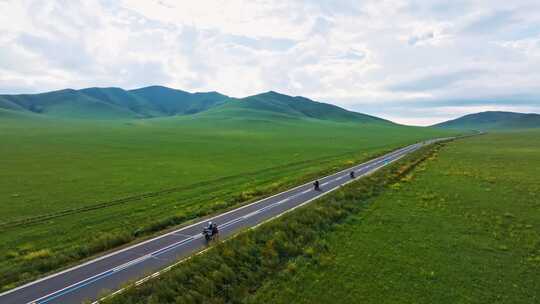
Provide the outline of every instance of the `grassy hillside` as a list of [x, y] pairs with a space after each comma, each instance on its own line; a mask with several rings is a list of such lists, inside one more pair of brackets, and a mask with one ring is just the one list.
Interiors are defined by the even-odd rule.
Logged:
[[0, 118], [4, 124], [12, 123], [14, 122], [18, 124], [24, 123], [25, 120], [29, 121], [33, 121], [35, 124], [38, 120], [39, 122], [40, 117], [32, 113], [24, 112], [13, 110], [4, 109], [0, 109]]
[[322, 255], [323, 264], [306, 259], [297, 259], [295, 268], [268, 282], [257, 292], [244, 301], [248, 303], [522, 303], [538, 303], [540, 299], [540, 215], [538, 196], [540, 192], [540, 131], [490, 134], [457, 141], [449, 145], [422, 167], [392, 186], [390, 190], [371, 202], [368, 209], [351, 218], [336, 231], [328, 235], [321, 242], [329, 248]]
[[520, 129], [540, 128], [540, 114], [528, 114], [508, 112], [489, 111], [479, 113], [471, 114], [452, 120], [435, 125], [435, 127], [455, 129], [486, 130]]
[[330, 104], [316, 102], [303, 97], [294, 97], [274, 92], [269, 92], [239, 99], [230, 98], [217, 92], [197, 93], [191, 93], [160, 86], [152, 86], [128, 91], [119, 88], [90, 88], [78, 90], [69, 89], [39, 94], [7, 95], [0, 95], [0, 109], [26, 112], [66, 119], [97, 119], [102, 120], [159, 117], [204, 113], [207, 118], [220, 119], [262, 120], [267, 119], [316, 119], [343, 122], [352, 121], [366, 123], [374, 123], [391, 124], [391, 122], [368, 115], [352, 112]]
[[68, 89], [38, 94], [4, 95], [0, 95], [0, 109], [16, 110], [67, 119], [99, 119], [104, 120], [134, 118], [142, 118], [191, 114], [203, 111], [226, 100], [227, 96], [215, 92], [205, 93], [191, 93], [158, 86], [152, 86], [129, 91], [118, 88], [90, 88], [78, 90]]
[[172, 89], [165, 87], [154, 86], [128, 91], [132, 94], [147, 101], [147, 103], [153, 105], [162, 113], [167, 115], [188, 114], [192, 114], [207, 110], [208, 109], [225, 102], [228, 97], [217, 92], [199, 93], [189, 93], [184, 91]]
[[270, 91], [270, 92], [260, 94], [240, 99], [232, 99], [220, 106], [212, 109], [204, 114], [209, 116], [234, 117], [248, 117], [252, 119], [256, 119], [266, 117], [313, 119], [328, 120], [342, 122], [352, 121], [366, 123], [370, 123], [393, 124], [390, 122], [382, 119], [367, 115], [349, 111], [339, 107], [329, 104], [317, 102], [303, 97], [294, 97]]
[[78, 91], [79, 93], [102, 101], [113, 106], [125, 109], [130, 112], [131, 112], [133, 117], [149, 117], [161, 115], [160, 111], [154, 104], [147, 102], [147, 100], [129, 92], [119, 88], [86, 88]]
[[4, 97], [0, 96], [0, 110], [17, 110], [24, 111], [25, 109], [16, 103], [15, 103]]
[[4, 288], [96, 253], [155, 232], [166, 227], [230, 207], [293, 185], [299, 182], [415, 141], [449, 134], [444, 131], [426, 128], [403, 127], [390, 124], [348, 123], [310, 119], [270, 119], [266, 116], [249, 116], [256, 119], [218, 119], [202, 114], [169, 118], [134, 120], [86, 120], [74, 121], [49, 119], [42, 115], [40, 119], [6, 119], [0, 131], [0, 156], [3, 168], [0, 172], [0, 211], [3, 216], [0, 222], [0, 270], [3, 274], [0, 283]]
[[95, 98], [82, 94], [75, 90], [68, 89], [64, 90], [56, 91], [46, 93], [38, 94], [6, 95], [0, 95], [0, 98], [9, 102], [19, 107], [11, 110], [19, 110], [32, 113], [60, 117], [83, 118], [101, 118], [105, 119], [116, 118], [125, 118], [134, 117], [134, 114], [128, 110]]

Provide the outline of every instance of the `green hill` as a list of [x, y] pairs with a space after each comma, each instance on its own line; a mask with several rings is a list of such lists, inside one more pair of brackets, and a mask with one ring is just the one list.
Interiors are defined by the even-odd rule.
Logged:
[[13, 102], [8, 99], [4, 98], [5, 97], [0, 96], [0, 109], [5, 110], [25, 110], [21, 106], [16, 103]]
[[227, 96], [216, 92], [198, 93], [191, 93], [180, 90], [173, 89], [161, 86], [151, 86], [143, 88], [128, 91], [133, 95], [145, 100], [150, 104], [156, 107], [162, 113], [166, 115], [188, 114], [192, 114], [204, 111], [210, 108], [223, 103], [228, 98]]
[[18, 110], [59, 117], [72, 118], [100, 118], [104, 119], [117, 118], [125, 118], [134, 117], [135, 114], [127, 109], [106, 102], [84, 94], [79, 91], [70, 89], [61, 90], [38, 94], [4, 95], [0, 95], [1, 98], [20, 108]]
[[434, 125], [434, 127], [453, 129], [463, 129], [486, 130], [520, 129], [540, 128], [540, 115], [532, 113], [528, 114], [511, 112], [493, 111], [487, 111], [463, 116], [459, 118]]
[[89, 88], [78, 90], [68, 89], [38, 94], [0, 95], [0, 109], [19, 111], [64, 118], [105, 119], [126, 119], [160, 117], [179, 115], [199, 114], [199, 118], [224, 119], [259, 120], [278, 119], [313, 119], [343, 122], [352, 122], [394, 124], [388, 121], [375, 117], [346, 110], [333, 105], [314, 101], [303, 97], [294, 97], [278, 93], [272, 91], [243, 98], [230, 98], [217, 92], [197, 93], [192, 93], [160, 86], [152, 86], [133, 90], [126, 90], [119, 88]]
[[223, 104], [200, 114], [202, 116], [207, 116], [229, 118], [241, 118], [262, 120], [275, 118], [294, 119], [311, 119], [326, 120], [342, 122], [352, 122], [375, 123], [393, 124], [392, 122], [382, 119], [364, 114], [349, 111], [334, 105], [318, 102], [302, 97], [294, 97], [271, 91], [264, 93], [240, 99], [230, 99]]
[[14, 121], [21, 122], [25, 120], [30, 120], [34, 121], [42, 117], [32, 113], [14, 110], [0, 108], [0, 117], [4, 122], [8, 120], [12, 120]]
[[134, 94], [132, 94], [128, 91], [118, 88], [88, 88], [77, 91], [83, 94], [104, 102], [110, 105], [124, 109], [132, 113], [133, 116], [146, 117], [159, 116], [163, 115], [155, 106], [144, 99]]
[[38, 94], [0, 95], [0, 109], [4, 109], [29, 112], [64, 118], [107, 119], [142, 118], [189, 114], [205, 110], [226, 100], [227, 96], [215, 92], [205, 93], [189, 93], [164, 87], [153, 86], [132, 90], [126, 90], [119, 88], [90, 88], [78, 90], [68, 89]]

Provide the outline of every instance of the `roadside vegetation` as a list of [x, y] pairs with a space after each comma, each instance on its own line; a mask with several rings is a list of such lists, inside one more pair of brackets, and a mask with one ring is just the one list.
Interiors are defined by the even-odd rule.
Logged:
[[250, 112], [250, 119], [213, 116], [198, 118], [192, 116], [145, 120], [75, 121], [29, 117], [5, 116], [0, 130], [2, 169], [0, 173], [0, 278], [0, 290], [4, 290], [110, 249], [147, 237], [164, 229], [221, 211], [281, 190], [296, 184], [413, 142], [447, 133], [431, 129], [384, 125], [266, 117]]
[[441, 145], [433, 145], [416, 152], [399, 162], [344, 187], [308, 205], [262, 225], [254, 230], [250, 230], [217, 245], [201, 255], [196, 256], [173, 268], [158, 279], [150, 280], [106, 301], [111, 304], [130, 303], [238, 303], [258, 289], [267, 279], [279, 274], [294, 276], [300, 266], [299, 261], [307, 260], [317, 265], [326, 265], [331, 262], [328, 252], [328, 244], [321, 236], [340, 226], [347, 218], [368, 206], [368, 202], [382, 192], [388, 185], [401, 179], [417, 165], [437, 150]]
[[390, 189], [377, 198], [363, 211], [348, 218], [331, 233], [325, 235], [319, 242], [325, 246], [314, 259], [301, 256], [278, 274], [265, 282], [264, 286], [242, 300], [246, 303], [522, 303], [540, 303], [540, 158], [540, 130], [489, 134], [456, 141], [448, 145], [410, 173], [391, 185]]

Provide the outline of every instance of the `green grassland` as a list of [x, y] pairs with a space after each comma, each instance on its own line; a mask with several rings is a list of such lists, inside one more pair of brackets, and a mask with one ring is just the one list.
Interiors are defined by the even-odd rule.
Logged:
[[424, 128], [405, 127], [376, 121], [361, 123], [355, 121], [341, 122], [279, 115], [275, 112], [241, 107], [237, 109], [228, 108], [189, 116], [131, 120], [70, 120], [52, 119], [32, 113], [1, 110], [0, 156], [2, 160], [0, 174], [0, 274], [0, 285], [4, 289], [103, 251], [149, 235], [163, 229], [243, 203], [370, 157], [422, 139], [449, 135], [446, 131]]
[[399, 180], [440, 148], [439, 144], [424, 147], [400, 160], [350, 184], [344, 186], [309, 204], [261, 225], [255, 229], [244, 231], [236, 236], [209, 248], [204, 254], [194, 256], [164, 273], [157, 279], [151, 279], [140, 285], [130, 286], [119, 295], [112, 297], [102, 302], [112, 304], [144, 303], [202, 303], [206, 304], [231, 303], [242, 303], [246, 296], [253, 293], [270, 278], [275, 278], [277, 274], [284, 276], [294, 275], [299, 266], [299, 261], [327, 264], [329, 260], [324, 254], [328, 252], [328, 244], [324, 241], [322, 236], [338, 227], [350, 216], [358, 213], [365, 209], [369, 200], [377, 196], [393, 183]]
[[243, 300], [249, 303], [540, 303], [540, 168], [540, 131], [527, 131], [489, 134], [456, 141], [448, 145], [432, 158], [370, 203], [367, 209], [351, 217], [335, 231], [325, 235], [322, 241], [328, 250], [321, 252], [324, 263], [317, 263], [305, 258], [298, 258], [293, 267], [270, 279], [261, 289]]

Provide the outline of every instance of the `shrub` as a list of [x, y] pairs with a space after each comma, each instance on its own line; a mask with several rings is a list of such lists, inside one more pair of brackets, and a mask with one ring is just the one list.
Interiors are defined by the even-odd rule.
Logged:
[[23, 257], [24, 260], [33, 260], [46, 258], [51, 256], [51, 251], [48, 249], [40, 249], [42, 250], [33, 251], [26, 254]]

